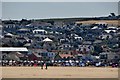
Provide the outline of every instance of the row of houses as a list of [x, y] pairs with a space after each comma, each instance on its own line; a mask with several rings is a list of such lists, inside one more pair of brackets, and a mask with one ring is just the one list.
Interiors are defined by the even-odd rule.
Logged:
[[[32, 21], [27, 24], [7, 23], [7, 25], [4, 21], [3, 25], [2, 30], [3, 28], [2, 36], [1, 40], [2, 42], [1, 46], [6, 47], [26, 47], [28, 50], [27, 54], [23, 53], [21, 54], [25, 55], [31, 59], [40, 59], [44, 58], [52, 60], [53, 59], [55, 59], [55, 56], [58, 55], [62, 57], [62, 58], [68, 56], [76, 59], [75, 57], [81, 54], [84, 56], [88, 55], [88, 54], [92, 56], [100, 56], [104, 54], [105, 57], [106, 53], [108, 55], [112, 55], [112, 58], [111, 56], [107, 58], [115, 59], [119, 54], [120, 50], [120, 37], [119, 39], [120, 34], [120, 30], [119, 26], [111, 26], [104, 22], [104, 23], [86, 24], [77, 23], [74, 21], [70, 22], [60, 21], [54, 21], [54, 23], [47, 22], [43, 21]], [[118, 52], [111, 51], [115, 49], [118, 49]], [[7, 56], [9, 53], [8, 54], [5, 53]]]

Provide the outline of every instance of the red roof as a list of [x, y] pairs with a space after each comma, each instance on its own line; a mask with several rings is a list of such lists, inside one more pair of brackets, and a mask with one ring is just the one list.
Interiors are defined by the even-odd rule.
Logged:
[[71, 57], [75, 57], [73, 55], [69, 54], [59, 54], [61, 58], [65, 58], [64, 57], [66, 58]]

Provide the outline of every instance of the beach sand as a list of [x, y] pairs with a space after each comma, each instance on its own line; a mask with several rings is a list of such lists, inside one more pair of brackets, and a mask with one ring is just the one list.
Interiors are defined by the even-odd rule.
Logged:
[[0, 69], [2, 68], [2, 78], [118, 78], [118, 68], [111, 68], [105, 67], [107, 68], [95, 67], [48, 67], [48, 70], [43, 69], [42, 71], [41, 68], [41, 67], [0, 67]]

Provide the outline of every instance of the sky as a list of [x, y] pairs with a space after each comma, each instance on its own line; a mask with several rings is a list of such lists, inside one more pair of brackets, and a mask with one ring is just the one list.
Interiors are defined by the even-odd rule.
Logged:
[[0, 20], [2, 16], [2, 2], [0, 2]]
[[62, 18], [79, 17], [87, 17], [104, 16], [108, 16], [110, 13], [115, 12], [113, 13], [118, 14], [118, 2], [2, 2], [2, 19], [23, 19], [21, 18], [30, 19], [41, 19], [46, 18], [44, 19], [49, 18]]
[[119, 2], [119, 0], [0, 0], [3, 2]]

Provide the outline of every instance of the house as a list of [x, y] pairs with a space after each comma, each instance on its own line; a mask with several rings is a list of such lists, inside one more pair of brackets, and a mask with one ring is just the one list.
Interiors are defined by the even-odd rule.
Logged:
[[91, 45], [93, 43], [90, 41], [83, 41], [82, 44], [85, 45]]
[[108, 34], [103, 34], [98, 36], [100, 37], [98, 38], [103, 39], [112, 39], [114, 37], [112, 35]]
[[38, 49], [30, 48], [32, 49], [28, 49], [28, 54], [38, 53], [47, 52], [47, 50], [45, 49]]
[[89, 41], [95, 41], [95, 35], [92, 35], [95, 33], [91, 32], [86, 32], [89, 33], [85, 35], [84, 40]]
[[23, 53], [20, 52], [16, 52], [16, 56], [21, 60], [27, 60], [27, 55]]
[[37, 30], [33, 30], [33, 34], [39, 34], [43, 35], [47, 34], [47, 31], [45, 30], [39, 29], [35, 29]]
[[13, 60], [18, 61], [24, 58], [26, 56], [24, 54], [19, 52], [13, 51], [9, 53], [3, 53], [2, 55], [4, 60]]
[[17, 40], [22, 43], [27, 42], [28, 38], [27, 40], [24, 36], [20, 36], [16, 37]]
[[22, 46], [26, 47], [30, 47], [31, 45], [31, 43], [27, 43]]
[[89, 61], [93, 61], [93, 57], [95, 57], [89, 54], [79, 54], [75, 56], [75, 59], [80, 60]]
[[107, 29], [110, 30], [118, 30], [118, 28], [114, 26], [108, 26]]
[[118, 54], [114, 52], [104, 52], [100, 53], [100, 59], [106, 60], [105, 59], [109, 61], [116, 59], [120, 59], [120, 58], [119, 54]]
[[17, 26], [14, 24], [8, 24], [3, 26], [5, 27], [3, 28], [12, 29], [10, 28], [15, 28]]
[[6, 33], [4, 36], [4, 38], [13, 38], [14, 36], [14, 35], [10, 33]]
[[60, 60], [72, 60], [76, 58], [72, 55], [70, 54], [57, 54], [54, 59], [55, 60], [59, 61]]
[[87, 52], [91, 52], [94, 51], [94, 46], [90, 45], [78, 45], [79, 52], [80, 51], [85, 52], [83, 51]]
[[99, 27], [97, 26], [92, 27], [94, 28], [90, 28], [94, 30], [95, 29], [99, 29]]
[[73, 37], [76, 39], [74, 40], [83, 41], [83, 38], [78, 36]]
[[54, 24], [55, 27], [63, 27], [64, 24], [63, 21], [55, 21]]
[[0, 52], [1, 57], [0, 57], [2, 60], [6, 60], [7, 58], [7, 52], [2, 52], [1, 54]]
[[35, 33], [33, 37], [36, 38], [43, 39], [47, 37], [47, 35], [36, 34]]
[[60, 43], [65, 43], [70, 42], [69, 39], [65, 38], [62, 38], [58, 41], [60, 41]]
[[69, 54], [59, 54], [59, 56], [60, 56], [62, 60], [68, 60], [76, 58], [72, 55], [70, 54]]
[[96, 40], [92, 43], [95, 44], [101, 44], [102, 42], [102, 40]]
[[46, 38], [42, 41], [45, 42], [52, 42], [52, 40], [48, 38]]
[[43, 49], [34, 49], [30, 48], [29, 50], [28, 48], [28, 56], [29, 60], [42, 60], [42, 55], [41, 57], [40, 53], [47, 52], [47, 50]]
[[17, 34], [21, 34], [19, 35], [23, 34], [25, 34], [23, 35], [27, 34], [31, 32], [30, 29], [26, 28], [21, 28], [17, 30]]
[[46, 38], [42, 41], [43, 45], [43, 49], [46, 49], [50, 51], [56, 48], [56, 46], [52, 39], [51, 39], [47, 37], [48, 38]]
[[46, 59], [53, 60], [55, 56], [55, 53], [53, 52], [49, 52], [45, 49], [29, 49], [28, 55], [30, 60], [45, 60]]
[[70, 44], [63, 44], [59, 46], [58, 45], [58, 49], [68, 50], [72, 48], [73, 46]]
[[40, 55], [37, 54], [39, 53], [31, 53], [33, 54], [28, 54], [28, 59], [30, 60], [34, 60], [32, 61], [37, 60], [42, 60], [42, 56]]
[[54, 52], [43, 52], [38, 54], [42, 56], [42, 58], [46, 58], [50, 60], [54, 60], [55, 54]]
[[116, 31], [117, 30], [113, 30], [105, 29], [107, 30], [103, 30], [107, 33], [111, 33], [111, 32], [115, 33]]

